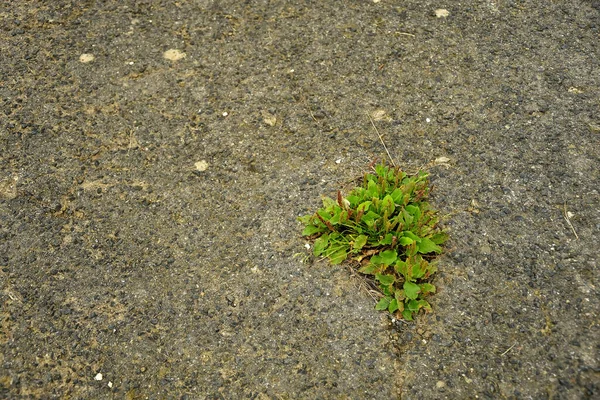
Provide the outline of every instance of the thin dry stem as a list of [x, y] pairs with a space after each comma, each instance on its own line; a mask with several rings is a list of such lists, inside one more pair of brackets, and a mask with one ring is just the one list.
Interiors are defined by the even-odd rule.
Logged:
[[514, 344], [501, 354], [501, 356], [504, 356], [505, 355], [511, 350], [515, 347], [516, 343]]
[[379, 139], [383, 146], [393, 166], [396, 167], [396, 165], [389, 151], [382, 138], [382, 137], [374, 123], [370, 115], [367, 112], [367, 115], [369, 119], [379, 138]]
[[570, 220], [567, 209], [567, 205], [565, 201], [563, 210], [564, 214], [563, 215], [566, 221], [570, 227], [576, 238], [578, 240], [579, 238], [575, 230], [575, 229]]

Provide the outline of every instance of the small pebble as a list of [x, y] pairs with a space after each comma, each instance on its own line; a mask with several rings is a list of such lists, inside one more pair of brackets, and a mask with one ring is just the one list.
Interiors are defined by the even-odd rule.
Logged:
[[200, 160], [202, 161], [199, 161], [194, 164], [197, 171], [206, 171], [208, 167], [208, 162], [204, 160]]
[[103, 377], [102, 373], [98, 373], [94, 378], [96, 381], [100, 381], [104, 378]]
[[173, 61], [177, 61], [186, 57], [186, 54], [176, 49], [169, 49], [163, 53], [163, 57], [168, 60]]
[[88, 63], [94, 60], [94, 58], [95, 58], [93, 54], [89, 54], [85, 53], [83, 54], [81, 54], [79, 58], [79, 61], [83, 63]]
[[374, 121], [380, 121], [386, 119], [387, 115], [386, 111], [382, 109], [380, 109], [372, 112], [371, 116]]
[[435, 16], [438, 18], [445, 18], [449, 16], [449, 11], [445, 9], [437, 9], [433, 12], [435, 12]]

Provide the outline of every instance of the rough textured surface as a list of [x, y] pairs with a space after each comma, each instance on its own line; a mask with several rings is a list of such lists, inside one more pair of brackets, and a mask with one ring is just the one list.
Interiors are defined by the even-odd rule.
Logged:
[[[462, 1], [437, 12], [443, 5], [429, 1], [249, 2], [227, 1], [61, 1], [4, 2], [0, 7], [0, 397], [9, 398], [121, 398], [308, 398], [432, 399], [479, 398], [580, 399], [600, 396], [597, 239], [600, 232], [599, 172], [600, 8], [599, 2]], [[393, 156], [409, 171], [427, 165], [436, 187], [432, 201], [443, 213], [452, 237], [436, 283], [441, 290], [432, 299], [435, 313], [421, 316], [416, 324], [394, 323], [373, 309], [373, 302], [348, 270], [301, 260], [306, 252], [295, 217], [315, 209], [320, 196], [348, 186], [373, 158], [385, 154], [365, 113], [371, 113]]]

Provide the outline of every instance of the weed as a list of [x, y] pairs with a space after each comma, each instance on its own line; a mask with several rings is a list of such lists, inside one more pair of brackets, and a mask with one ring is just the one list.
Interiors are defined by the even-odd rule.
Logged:
[[376, 305], [376, 310], [386, 310], [400, 318], [410, 321], [419, 310], [432, 311], [426, 299], [428, 295], [435, 292], [436, 288], [431, 282], [433, 274], [438, 270], [434, 259], [443, 249], [439, 246], [446, 241], [447, 235], [438, 226], [437, 214], [426, 201], [430, 190], [427, 173], [420, 171], [415, 175], [409, 176], [398, 168], [382, 163], [375, 166], [373, 173], [365, 173], [361, 186], [354, 188], [345, 198], [339, 190], [335, 200], [328, 197], [323, 197], [323, 206], [313, 214], [297, 218], [305, 226], [302, 235], [314, 240], [313, 255], [327, 257], [331, 264], [340, 264], [348, 259], [353, 261], [361, 274], [368, 276], [381, 292], [381, 298]]

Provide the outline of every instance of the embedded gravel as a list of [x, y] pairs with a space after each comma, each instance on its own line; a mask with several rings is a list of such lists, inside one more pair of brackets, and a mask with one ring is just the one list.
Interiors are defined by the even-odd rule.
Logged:
[[[485, 1], [250, 1], [44, 1], [2, 2], [0, 10], [0, 398], [253, 399], [588, 399], [600, 397], [600, 354], [598, 242], [600, 231], [600, 106], [600, 1]], [[369, 115], [397, 163], [408, 171], [427, 168], [435, 186], [432, 199], [451, 235], [435, 282], [440, 291], [430, 299], [435, 310], [412, 323], [397, 322], [374, 310], [374, 301], [349, 269], [309, 258], [296, 216], [315, 210], [321, 197], [349, 187], [373, 159], [387, 157]]]

